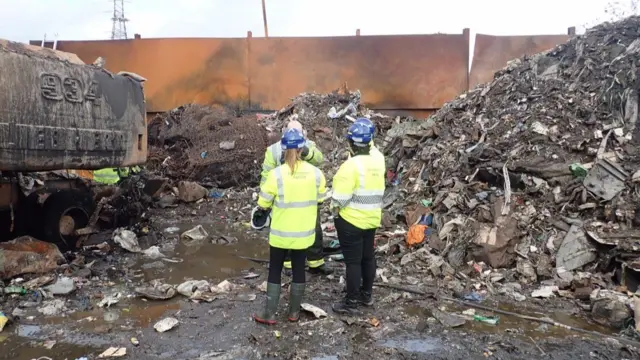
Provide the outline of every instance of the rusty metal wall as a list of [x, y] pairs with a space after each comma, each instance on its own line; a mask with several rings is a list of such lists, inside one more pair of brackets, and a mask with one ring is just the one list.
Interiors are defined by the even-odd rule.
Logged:
[[189, 39], [148, 39], [101, 41], [58, 41], [58, 49], [77, 54], [84, 62], [91, 63], [99, 56], [106, 58], [106, 68], [113, 71], [125, 70], [137, 73], [147, 78], [145, 89], [148, 112], [166, 111], [186, 103], [212, 104], [247, 100], [266, 109], [278, 109], [287, 104], [292, 96], [304, 91], [326, 92], [337, 88], [346, 80], [350, 88], [361, 89], [366, 103], [377, 109], [408, 110], [435, 109], [467, 88], [468, 49], [469, 33], [467, 29], [461, 35], [360, 36], [325, 38], [269, 38], [215, 39], [211, 38]]
[[322, 38], [262, 38], [250, 37], [229, 39], [207, 38], [145, 39], [103, 41], [58, 41], [58, 49], [77, 54], [84, 62], [91, 63], [99, 56], [106, 58], [106, 67], [113, 71], [125, 70], [135, 72], [147, 78], [145, 88], [148, 112], [163, 112], [186, 103], [217, 104], [238, 101], [248, 101], [270, 110], [278, 109], [287, 104], [292, 96], [304, 91], [328, 92], [347, 81], [349, 88], [362, 90], [364, 102], [375, 109], [418, 116], [436, 109], [470, 87], [492, 79], [494, 72], [502, 68], [509, 60], [548, 49], [569, 39], [567, 35], [535, 36], [494, 36], [477, 34], [472, 68], [469, 74], [469, 30], [465, 29], [461, 34], [370, 36], [357, 36]]
[[525, 36], [497, 36], [477, 34], [475, 40], [475, 46], [471, 70], [469, 78], [469, 90], [482, 83], [490, 82], [493, 78], [495, 72], [501, 69], [506, 65], [508, 61], [527, 55], [532, 55], [552, 48], [567, 41], [571, 36], [565, 35], [547, 35]]
[[147, 102], [147, 111], [152, 112], [166, 111], [186, 103], [199, 103], [203, 104], [222, 103], [238, 99], [247, 99], [249, 93], [247, 76], [248, 72], [247, 63], [248, 54], [247, 39], [187, 38], [189, 39], [151, 39], [92, 41], [58, 41], [58, 49], [76, 54], [87, 63], [92, 63], [99, 55], [106, 59], [106, 68], [112, 71], [132, 71], [148, 79], [145, 85], [145, 94]]
[[360, 89], [363, 95], [363, 102], [376, 109], [434, 109], [466, 90], [468, 61], [468, 34], [456, 35], [355, 36], [330, 38], [250, 38], [250, 99], [270, 109], [278, 109], [287, 103], [292, 96], [302, 92], [330, 92], [346, 81], [349, 88]]

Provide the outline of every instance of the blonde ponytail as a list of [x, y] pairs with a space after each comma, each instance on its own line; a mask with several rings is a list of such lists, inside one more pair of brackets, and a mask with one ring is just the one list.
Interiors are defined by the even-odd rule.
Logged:
[[301, 151], [297, 149], [287, 149], [289, 150], [285, 150], [285, 152], [284, 159], [286, 164], [290, 167], [292, 175], [294, 173], [295, 173], [297, 162], [300, 158], [300, 153]]

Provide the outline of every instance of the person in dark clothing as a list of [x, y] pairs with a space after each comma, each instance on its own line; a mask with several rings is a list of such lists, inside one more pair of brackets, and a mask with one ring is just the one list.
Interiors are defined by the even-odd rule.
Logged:
[[335, 224], [346, 268], [347, 295], [342, 302], [334, 304], [332, 308], [335, 312], [345, 314], [357, 314], [359, 305], [373, 306], [372, 291], [376, 268], [374, 253], [374, 241], [376, 229], [380, 226], [382, 217], [382, 200], [385, 188], [385, 171], [384, 158], [370, 155], [370, 143], [372, 139], [371, 127], [361, 123], [354, 123], [349, 129], [347, 136], [351, 149], [352, 157], [343, 163], [333, 179], [333, 192], [331, 206], [333, 212], [337, 213]]

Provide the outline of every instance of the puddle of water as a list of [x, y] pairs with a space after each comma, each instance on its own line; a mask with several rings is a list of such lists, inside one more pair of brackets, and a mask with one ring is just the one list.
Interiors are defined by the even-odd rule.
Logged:
[[42, 332], [42, 330], [40, 326], [36, 325], [22, 325], [22, 324], [17, 326], [16, 332], [18, 336], [25, 337], [32, 337]]
[[51, 350], [43, 347], [42, 342], [33, 341], [23, 338], [14, 337], [0, 343], [0, 360], [30, 360], [37, 359], [41, 357], [47, 357], [55, 360], [62, 359], [75, 359], [92, 354], [100, 353], [101, 349], [62, 343], [56, 343]]
[[65, 323], [72, 320], [77, 328], [94, 334], [103, 332], [123, 326], [131, 326], [139, 328], [145, 328], [151, 326], [169, 313], [174, 312], [180, 309], [179, 298], [175, 298], [170, 301], [160, 302], [143, 301], [139, 299], [134, 299], [128, 304], [119, 302], [118, 307], [113, 307], [109, 309], [95, 308], [90, 311], [76, 312], [68, 315], [68, 317], [59, 317], [46, 319], [46, 323], [52, 325]]
[[62, 358], [74, 359], [97, 352], [99, 348], [90, 346], [68, 343], [56, 342], [50, 350], [44, 347], [44, 341], [50, 338], [50, 332], [44, 331], [42, 327], [37, 325], [18, 324], [11, 334], [4, 334], [7, 336], [0, 339], [0, 359], [25, 360], [37, 359], [41, 357], [48, 357], [54, 359]]
[[[109, 309], [95, 308], [91, 310], [74, 312], [63, 317], [50, 317], [42, 320], [42, 326], [22, 324], [18, 325], [13, 333], [0, 338], [0, 359], [29, 360], [45, 356], [55, 359], [71, 359], [98, 354], [107, 348], [108, 340], [99, 335], [124, 329], [147, 328], [162, 318], [180, 309], [180, 301], [183, 297], [178, 296], [168, 301], [144, 301], [138, 298], [123, 299], [115, 306]], [[242, 229], [228, 230], [224, 227], [205, 222], [199, 222], [209, 233], [211, 238], [215, 238], [215, 234], [223, 234], [238, 239], [237, 243], [229, 245], [212, 244], [209, 240], [188, 244], [179, 240], [173, 252], [164, 249], [163, 253], [172, 258], [181, 258], [183, 262], [177, 263], [141, 258], [137, 263], [136, 269], [140, 269], [145, 276], [145, 280], [162, 279], [169, 284], [179, 284], [188, 278], [209, 280], [213, 283], [242, 275], [242, 271], [259, 268], [263, 265], [237, 257], [244, 256], [253, 258], [268, 259], [268, 244], [263, 234], [261, 239], [253, 238]], [[42, 342], [55, 336], [51, 328], [61, 325], [71, 325], [73, 331], [64, 334], [64, 344], [61, 340], [51, 349], [45, 349]], [[178, 237], [183, 232], [192, 228], [198, 224], [179, 224], [180, 231], [168, 236]], [[330, 360], [338, 357], [322, 357], [317, 360]], [[157, 263], [152, 266], [143, 266], [151, 263]]]
[[413, 353], [432, 353], [443, 347], [439, 340], [434, 339], [427, 338], [423, 339], [389, 339], [381, 342], [380, 345], [388, 347]]
[[[151, 326], [157, 321], [168, 313], [179, 310], [180, 305], [177, 301], [158, 303], [160, 302], [146, 302], [136, 299], [129, 304], [119, 303], [123, 306], [107, 309], [96, 308], [90, 311], [72, 313], [65, 317], [59, 317], [47, 318], [42, 325], [18, 324], [12, 334], [0, 340], [0, 359], [30, 360], [45, 356], [54, 359], [74, 359], [104, 351], [108, 343], [108, 339], [103, 339], [100, 335], [122, 327], [137, 328], [145, 328]], [[43, 342], [48, 339], [56, 338], [54, 326], [71, 323], [74, 331], [70, 331], [63, 333], [65, 344], [60, 341], [51, 349], [43, 348]]]
[[[526, 320], [511, 316], [496, 314], [480, 310], [476, 310], [476, 314], [480, 314], [484, 316], [496, 315], [500, 317], [500, 322], [496, 325], [492, 325], [470, 320], [465, 323], [461, 328], [481, 333], [503, 334], [507, 331], [511, 331], [515, 329], [519, 330], [526, 340], [529, 336], [536, 338], [565, 337], [571, 335], [575, 335], [576, 332], [562, 328], [533, 321]], [[574, 327], [597, 332], [608, 335], [614, 334], [611, 329], [592, 323], [585, 319], [560, 311], [556, 311], [545, 314], [524, 311], [511, 304], [501, 304], [498, 309], [540, 318], [549, 317], [560, 323]], [[405, 313], [412, 316], [416, 316], [421, 318], [432, 317], [432, 313], [429, 309], [416, 306], [404, 307]], [[462, 311], [467, 310], [467, 308], [452, 304], [447, 304], [446, 312], [461, 315]]]
[[[140, 262], [137, 267], [142, 270], [147, 280], [162, 278], [169, 283], [179, 283], [188, 278], [193, 279], [203, 279], [219, 281], [241, 275], [241, 271], [260, 267], [260, 264], [237, 257], [241, 256], [264, 259], [268, 259], [269, 249], [266, 239], [258, 239], [250, 237], [243, 229], [231, 229], [209, 223], [201, 223], [210, 235], [210, 238], [215, 238], [218, 233], [238, 239], [237, 243], [229, 245], [212, 244], [210, 239], [199, 241], [186, 240], [188, 241], [178, 240], [174, 253], [168, 255], [172, 257], [183, 259], [181, 263], [173, 263], [147, 259]], [[194, 224], [179, 224], [180, 231], [170, 236], [179, 237], [181, 233], [194, 227]]]

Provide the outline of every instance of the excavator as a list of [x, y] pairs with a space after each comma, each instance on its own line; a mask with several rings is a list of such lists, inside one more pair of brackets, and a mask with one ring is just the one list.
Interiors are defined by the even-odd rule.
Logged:
[[96, 208], [93, 187], [93, 171], [108, 168], [125, 168], [145, 164], [147, 157], [147, 134], [145, 104], [143, 85], [145, 79], [134, 73], [122, 72], [114, 74], [100, 66], [85, 64], [77, 55], [47, 48], [8, 41], [0, 40], [0, 241], [26, 235], [70, 248], [79, 239], [78, 230], [87, 227]]

